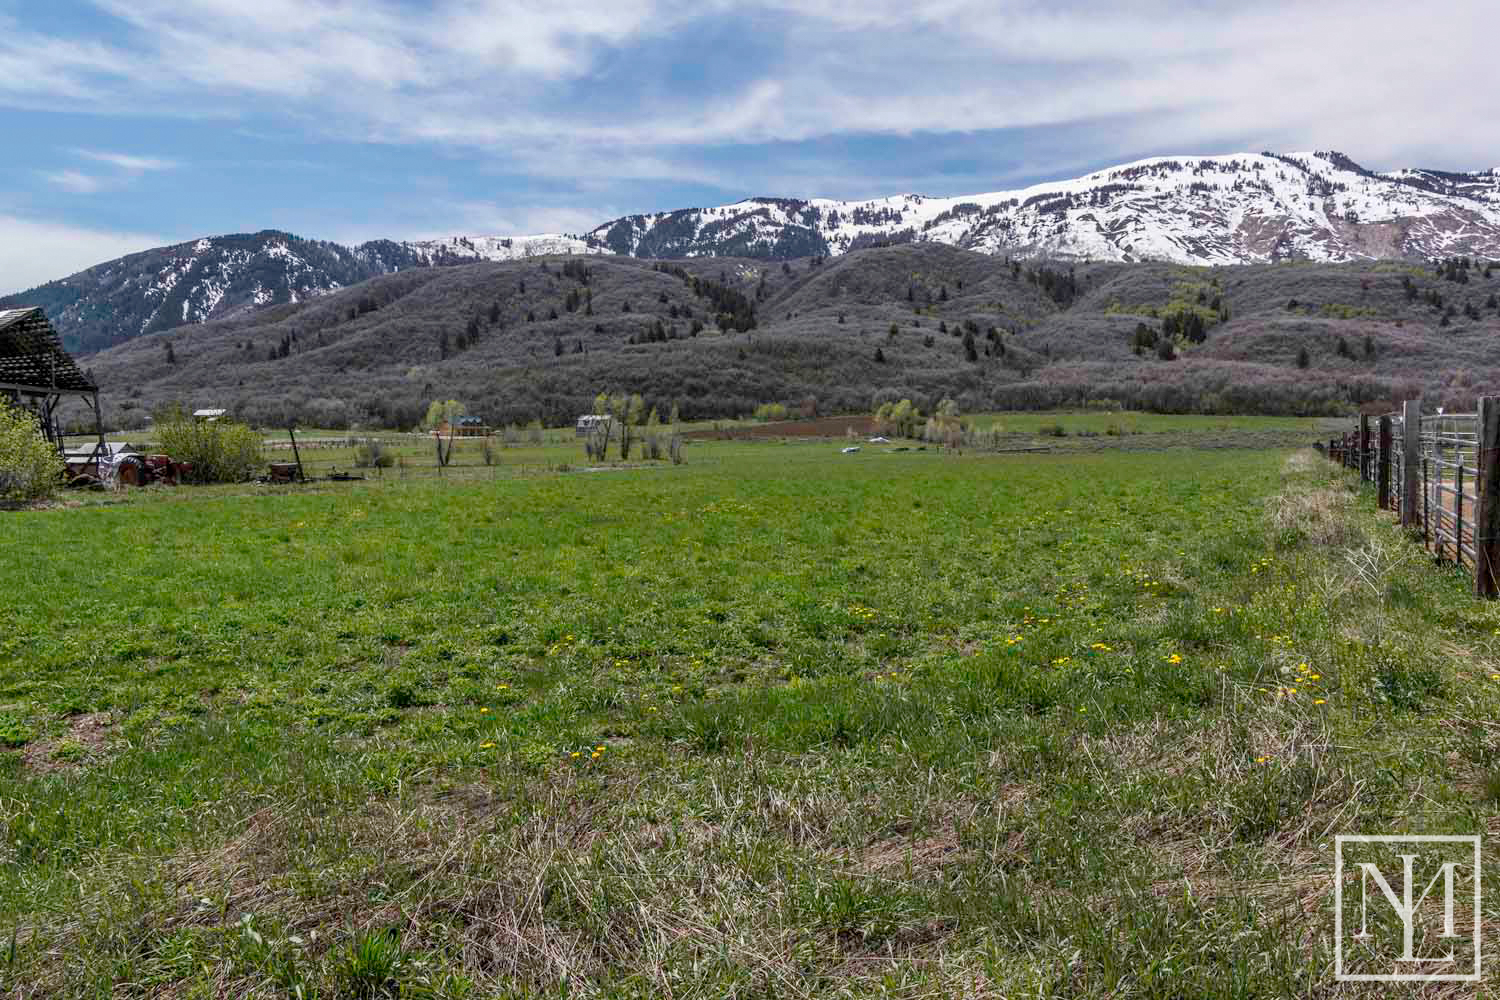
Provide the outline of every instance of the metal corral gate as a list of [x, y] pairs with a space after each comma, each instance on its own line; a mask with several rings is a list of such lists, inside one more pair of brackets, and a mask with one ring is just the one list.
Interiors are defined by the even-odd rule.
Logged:
[[1362, 480], [1376, 484], [1378, 505], [1397, 514], [1402, 524], [1421, 536], [1424, 546], [1440, 560], [1455, 563], [1472, 573], [1477, 595], [1495, 598], [1500, 589], [1500, 477], [1500, 397], [1484, 397], [1476, 413], [1421, 415], [1419, 401], [1407, 401], [1399, 412], [1374, 417], [1362, 415], [1358, 429], [1327, 442], [1328, 457], [1359, 473]]

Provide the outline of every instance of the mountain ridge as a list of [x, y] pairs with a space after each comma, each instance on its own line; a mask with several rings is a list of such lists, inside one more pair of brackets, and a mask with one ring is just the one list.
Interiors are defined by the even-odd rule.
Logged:
[[594, 253], [665, 260], [730, 257], [776, 261], [842, 255], [862, 248], [905, 243], [938, 243], [994, 255], [1074, 261], [1158, 261], [1195, 265], [1254, 264], [1297, 259], [1328, 263], [1399, 258], [1428, 260], [1453, 256], [1500, 258], [1500, 168], [1462, 172], [1409, 168], [1377, 173], [1341, 153], [1320, 151], [1150, 158], [1013, 190], [945, 197], [904, 194], [865, 200], [750, 198], [725, 205], [626, 216], [603, 223], [584, 235], [462, 236], [410, 241], [376, 240], [354, 246], [306, 239], [278, 230], [204, 238], [125, 256], [16, 295], [0, 297], [0, 306], [40, 305], [45, 309], [70, 350], [87, 355], [139, 336], [323, 295], [386, 274], [414, 268]]

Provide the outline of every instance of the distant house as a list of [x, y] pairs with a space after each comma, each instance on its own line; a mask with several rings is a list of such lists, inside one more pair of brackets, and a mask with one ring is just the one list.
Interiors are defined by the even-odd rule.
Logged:
[[606, 414], [587, 414], [580, 416], [577, 420], [575, 431], [575, 437], [585, 437], [598, 426], [608, 426], [612, 418]]
[[215, 422], [225, 417], [228, 411], [223, 408], [204, 408], [193, 411], [192, 417], [199, 422]]
[[493, 430], [479, 416], [461, 416], [450, 422], [446, 421], [438, 427], [437, 432], [442, 435], [461, 438], [474, 437], [489, 437]]

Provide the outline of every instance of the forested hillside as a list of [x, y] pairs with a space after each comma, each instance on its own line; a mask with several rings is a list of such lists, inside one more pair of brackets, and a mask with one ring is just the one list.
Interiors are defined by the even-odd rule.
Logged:
[[1437, 265], [1292, 263], [1208, 268], [1159, 263], [1066, 264], [1020, 261], [929, 243], [865, 249], [837, 257], [778, 262], [723, 258], [654, 262], [614, 256], [563, 257], [404, 271], [308, 301], [272, 306], [241, 317], [141, 337], [87, 359], [105, 390], [111, 418], [130, 426], [163, 400], [227, 407], [265, 424], [412, 426], [434, 398], [458, 398], [491, 421], [570, 422], [601, 389], [630, 391], [693, 418], [740, 416], [769, 400], [822, 413], [864, 411], [883, 398], [908, 396], [927, 405], [952, 396], [965, 411], [1095, 404], [1206, 412], [1328, 413], [1417, 392], [1455, 406], [1500, 383], [1494, 349], [1500, 336], [1500, 275], [1487, 263], [1456, 259]]

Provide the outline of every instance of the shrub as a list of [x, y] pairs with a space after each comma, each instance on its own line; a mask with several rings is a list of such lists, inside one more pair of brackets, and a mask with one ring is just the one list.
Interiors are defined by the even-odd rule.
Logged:
[[754, 419], [762, 421], [777, 421], [786, 420], [788, 413], [786, 406], [779, 403], [765, 403], [758, 406], [754, 412]]
[[395, 456], [385, 450], [384, 444], [378, 440], [369, 440], [358, 445], [355, 452], [355, 465], [359, 468], [373, 468], [382, 469], [392, 467], [395, 463]]
[[0, 501], [32, 501], [46, 498], [55, 493], [65, 471], [59, 455], [42, 434], [39, 426], [30, 414], [0, 399]]
[[174, 461], [192, 464], [189, 480], [199, 483], [241, 482], [247, 480], [264, 465], [261, 437], [246, 425], [232, 422], [200, 422], [179, 413], [157, 426], [157, 437], [160, 448]]

